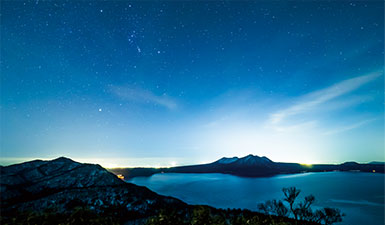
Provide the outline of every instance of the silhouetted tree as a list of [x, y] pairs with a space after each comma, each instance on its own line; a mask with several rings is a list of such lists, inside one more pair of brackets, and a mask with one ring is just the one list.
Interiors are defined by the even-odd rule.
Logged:
[[339, 209], [331, 208], [324, 208], [320, 210], [313, 212], [311, 206], [315, 201], [315, 196], [311, 195], [305, 197], [303, 202], [296, 204], [296, 201], [301, 191], [293, 186], [289, 188], [284, 188], [282, 189], [284, 196], [285, 196], [283, 200], [289, 205], [289, 210], [282, 201], [278, 200], [270, 200], [263, 203], [258, 204], [258, 210], [263, 213], [268, 215], [272, 215], [283, 216], [287, 217], [292, 214], [297, 223], [298, 220], [315, 222], [322, 223], [326, 225], [330, 225], [337, 222], [341, 222], [344, 215]]
[[296, 210], [298, 214], [298, 218], [301, 220], [306, 220], [311, 221], [314, 216], [314, 214], [311, 208], [310, 208], [313, 203], [314, 203], [315, 199], [316, 198], [312, 195], [310, 195], [305, 197], [304, 202], [302, 202], [298, 204], [298, 208]]
[[283, 188], [282, 190], [285, 196], [284, 201], [288, 202], [290, 209], [291, 212], [296, 220], [298, 219], [298, 214], [299, 210], [294, 207], [294, 204], [297, 198], [300, 193], [300, 190], [295, 187], [292, 187], [288, 188]]
[[341, 222], [342, 222], [343, 215], [344, 216], [345, 216], [339, 209], [335, 208], [329, 208], [327, 207], [320, 210], [317, 210], [315, 214], [315, 221], [321, 223], [323, 222], [326, 225], [330, 225], [334, 223]]
[[274, 200], [270, 201], [270, 200], [264, 203], [258, 204], [258, 210], [264, 213], [269, 215], [271, 214], [279, 216], [288, 216], [289, 211], [288, 210], [287, 208], [281, 200]]

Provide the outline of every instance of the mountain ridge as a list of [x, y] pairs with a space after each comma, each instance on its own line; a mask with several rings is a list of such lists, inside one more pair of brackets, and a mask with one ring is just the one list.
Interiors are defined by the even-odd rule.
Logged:
[[[61, 209], [65, 209], [72, 200], [77, 199], [91, 205], [97, 210], [103, 209], [97, 204], [101, 202], [112, 205], [117, 201], [113, 199], [119, 195], [125, 195], [125, 202], [132, 202], [132, 196], [127, 192], [138, 193], [148, 196], [153, 200], [162, 201], [174, 201], [179, 204], [183, 203], [179, 200], [167, 197], [161, 197], [146, 188], [127, 183], [118, 178], [99, 165], [95, 164], [83, 164], [64, 157], [62, 157], [49, 161], [38, 160], [7, 166], [1, 168], [1, 179], [0, 183], [1, 191], [1, 208], [2, 212], [11, 211], [15, 209], [25, 209], [29, 208], [38, 209], [42, 209], [47, 208], [51, 200], [55, 199], [56, 205]], [[90, 190], [95, 190], [92, 197], [85, 194], [85, 192], [90, 192]], [[143, 204], [149, 207], [145, 201], [137, 204]], [[100, 189], [100, 193], [96, 190]]]
[[124, 168], [108, 169], [115, 174], [123, 174], [127, 179], [139, 176], [150, 176], [157, 173], [219, 173], [228, 174], [245, 177], [261, 177], [272, 176], [282, 174], [287, 174], [309, 172], [347, 171], [371, 172], [384, 173], [385, 163], [374, 163], [362, 164], [355, 162], [346, 162], [339, 164], [317, 164], [307, 165], [296, 163], [275, 162], [264, 156], [260, 157], [255, 155], [250, 154], [243, 157], [223, 157], [211, 163], [173, 167], [169, 168]]

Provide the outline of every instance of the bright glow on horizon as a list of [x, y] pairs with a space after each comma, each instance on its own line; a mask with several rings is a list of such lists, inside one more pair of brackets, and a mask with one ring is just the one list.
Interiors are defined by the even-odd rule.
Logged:
[[[181, 159], [169, 158], [77, 158], [67, 157], [77, 162], [83, 163], [98, 164], [105, 168], [118, 168], [139, 167], [143, 167], [162, 168], [179, 166], [184, 165], [198, 164], [198, 162], [194, 163], [194, 162], [190, 163], [185, 160]], [[30, 161], [35, 160], [43, 160], [45, 161], [54, 159], [58, 157], [48, 158], [31, 157], [29, 158], [0, 158], [0, 165], [6, 166]], [[185, 164], [179, 164], [174, 160], [179, 160]]]
[[[77, 162], [84, 163], [94, 164], [98, 164], [105, 168], [131, 168], [135, 167], [154, 168], [168, 168], [178, 166], [194, 165], [211, 163], [220, 159], [217, 158], [205, 161], [191, 161], [179, 159], [182, 163], [177, 163], [175, 158], [102, 158], [89, 158], [91, 159], [83, 158], [75, 158], [67, 157]], [[26, 162], [36, 160], [42, 160], [46, 161], [54, 159], [58, 157], [50, 158], [44, 158], [33, 157], [29, 158], [0, 158], [0, 165], [5, 166]], [[275, 160], [267, 156], [266, 157], [275, 162], [298, 163], [305, 166], [311, 167], [316, 164], [339, 164], [347, 161], [336, 162], [320, 161], [297, 161]], [[223, 156], [226, 157], [236, 157], [241, 158], [247, 155], [236, 155], [234, 156]], [[368, 163], [372, 161], [358, 161], [358, 163]], [[257, 155], [261, 157], [264, 155]], [[158, 163], [163, 162], [165, 163]]]

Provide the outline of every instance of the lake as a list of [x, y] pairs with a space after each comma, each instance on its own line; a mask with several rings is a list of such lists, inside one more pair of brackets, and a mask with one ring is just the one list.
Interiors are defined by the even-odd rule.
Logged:
[[190, 204], [204, 204], [219, 208], [244, 208], [256, 211], [258, 203], [273, 199], [283, 199], [282, 188], [294, 186], [302, 190], [300, 197], [312, 194], [317, 198], [313, 208], [320, 207], [335, 207], [341, 209], [346, 215], [342, 224], [347, 225], [360, 225], [364, 224], [377, 225], [384, 225], [384, 181], [385, 175], [376, 173], [340, 172], [323, 172], [321, 173], [308, 173], [289, 175], [282, 175], [266, 178], [245, 178], [223, 174], [178, 174], [174, 173], [156, 174], [150, 177], [137, 177], [127, 181], [141, 186], [145, 186], [157, 193], [178, 198]]

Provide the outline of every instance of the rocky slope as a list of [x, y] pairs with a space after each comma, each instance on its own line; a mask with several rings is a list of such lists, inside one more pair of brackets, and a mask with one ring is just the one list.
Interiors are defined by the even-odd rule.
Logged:
[[176, 199], [168, 197], [160, 196], [146, 188], [127, 183], [121, 180], [114, 175], [98, 165], [86, 164], [78, 163], [66, 158], [59, 158], [51, 161], [44, 161], [38, 160], [1, 168], [0, 186], [1, 190], [1, 212], [3, 217], [27, 211], [38, 212], [43, 212], [49, 209], [53, 209], [58, 213], [68, 213], [77, 207], [85, 207], [97, 213], [101, 213], [112, 208], [118, 209], [133, 219], [154, 215], [162, 208], [171, 206], [176, 207], [185, 207], [186, 204]]

